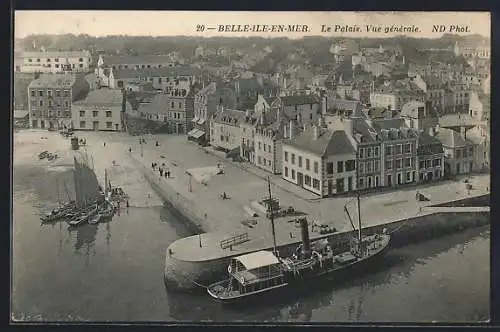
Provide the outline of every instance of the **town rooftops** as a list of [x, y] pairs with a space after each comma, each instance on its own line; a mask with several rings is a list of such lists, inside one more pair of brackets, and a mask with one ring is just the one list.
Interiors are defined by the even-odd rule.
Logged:
[[205, 95], [210, 95], [215, 93], [217, 89], [217, 84], [214, 82], [212, 82], [197, 92], [196, 94], [200, 96]]
[[130, 56], [108, 55], [101, 56], [105, 64], [109, 66], [116, 65], [121, 65], [128, 64], [126, 65], [147, 64], [164, 64], [173, 62], [171, 56], [165, 55], [152, 55]]
[[422, 102], [412, 100], [406, 103], [402, 106], [401, 112], [401, 116], [404, 117], [410, 117], [415, 119], [419, 118], [419, 114], [418, 109], [423, 107], [425, 111], [425, 104]]
[[296, 148], [308, 151], [317, 155], [322, 156], [345, 154], [350, 154], [355, 153], [355, 149], [345, 132], [340, 130], [334, 131], [327, 128], [319, 128], [319, 134], [317, 139], [314, 139], [314, 127], [312, 126], [307, 128], [301, 133], [291, 140], [285, 143], [288, 144]]
[[476, 120], [469, 115], [467, 114], [448, 114], [441, 116], [439, 119], [439, 123], [440, 127], [445, 128], [458, 127], [463, 126], [468, 127], [476, 125], [479, 121]]
[[76, 105], [80, 104], [87, 105], [121, 105], [123, 101], [123, 96], [121, 90], [116, 90], [103, 88], [103, 89], [92, 90], [87, 94], [86, 98], [81, 100], [74, 103]]
[[169, 101], [169, 96], [165, 94], [156, 94], [152, 99], [150, 103], [145, 104], [141, 104], [139, 107], [139, 111], [142, 112], [152, 114], [166, 114], [167, 106], [170, 100]]
[[191, 67], [163, 67], [159, 68], [141, 68], [133, 69], [135, 68], [119, 69], [114, 69], [113, 72], [115, 78], [127, 79], [127, 78], [150, 77], [161, 77], [184, 76], [194, 76], [199, 74], [200, 72], [197, 68]]
[[420, 133], [418, 139], [418, 145], [424, 145], [441, 144], [441, 142], [437, 137], [433, 136], [431, 136], [428, 132], [424, 131]]
[[280, 98], [282, 102], [283, 106], [291, 106], [309, 104], [318, 104], [319, 102], [314, 96], [308, 95], [298, 95], [294, 96], [286, 96], [280, 97]]
[[456, 131], [451, 129], [445, 128], [440, 128], [438, 133], [436, 137], [443, 145], [444, 146], [452, 148], [461, 147], [463, 147], [473, 142], [468, 140], [466, 141], [459, 132]]
[[352, 110], [353, 112], [357, 111], [360, 107], [361, 106], [360, 102], [356, 100], [339, 99], [335, 99], [332, 101], [331, 108], [332, 108], [336, 110]]
[[74, 84], [76, 80], [75, 76], [71, 74], [66, 73], [64, 74], [42, 74], [38, 79], [34, 80], [30, 83], [29, 88], [70, 88]]
[[[353, 121], [354, 123], [353, 124], [354, 134], [358, 134], [362, 135], [363, 141], [363, 143], [371, 143], [376, 142], [376, 138], [375, 137], [377, 133], [365, 122], [367, 121]], [[354, 135], [355, 139], [358, 139], [357, 135]]]
[[67, 58], [86, 57], [90, 56], [90, 52], [85, 50], [81, 51], [46, 51], [32, 52], [34, 51], [26, 52], [19, 52], [19, 57], [22, 58], [35, 58], [39, 57], [56, 58]]
[[244, 122], [246, 114], [244, 111], [243, 111], [224, 108], [223, 109], [217, 112], [213, 115], [213, 120], [218, 123], [226, 124], [238, 127], [240, 123]]

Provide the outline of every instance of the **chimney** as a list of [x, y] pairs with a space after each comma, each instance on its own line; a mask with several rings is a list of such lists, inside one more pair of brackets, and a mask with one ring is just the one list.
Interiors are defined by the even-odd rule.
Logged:
[[313, 139], [316, 140], [319, 138], [319, 127], [318, 125], [314, 125], [313, 128]]
[[302, 218], [300, 222], [302, 238], [302, 255], [306, 257], [309, 255], [310, 251], [310, 243], [308, 227], [308, 223], [306, 218]]
[[289, 132], [288, 130], [289, 135], [289, 139], [293, 139], [294, 137], [294, 124], [292, 120], [290, 120], [289, 123]]

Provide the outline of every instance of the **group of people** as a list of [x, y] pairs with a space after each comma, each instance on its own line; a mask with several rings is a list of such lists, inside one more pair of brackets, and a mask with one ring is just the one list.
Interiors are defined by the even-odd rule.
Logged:
[[159, 173], [161, 177], [170, 178], [170, 170], [167, 168], [165, 168], [165, 163], [162, 163], [160, 166], [157, 162], [153, 162], [151, 165], [153, 170], [155, 170], [158, 168]]

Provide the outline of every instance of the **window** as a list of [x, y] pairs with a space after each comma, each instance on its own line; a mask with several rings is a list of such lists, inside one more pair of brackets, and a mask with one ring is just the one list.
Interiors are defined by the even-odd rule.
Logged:
[[307, 174], [304, 178], [305, 185], [310, 186], [311, 186], [311, 177], [308, 175]]
[[337, 173], [342, 173], [343, 171], [343, 165], [344, 167], [343, 163], [344, 165], [343, 161], [338, 161], [337, 164]]
[[108, 129], [112, 129], [112, 122], [106, 122], [106, 128]]
[[433, 165], [434, 167], [439, 166], [441, 166], [441, 159], [434, 159], [433, 161]]
[[261, 165], [262, 163], [261, 156], [258, 156], [258, 164]]
[[55, 58], [54, 60], [55, 62], [59, 62], [59, 58]]
[[364, 180], [365, 179], [361, 178], [359, 180], [359, 187], [360, 189], [364, 188]]
[[379, 147], [374, 147], [374, 156], [377, 157], [379, 156]]
[[162, 79], [160, 76], [158, 79], [158, 83], [161, 84], [162, 83]]
[[411, 167], [411, 158], [405, 158], [405, 167]]
[[43, 97], [43, 91], [41, 90], [38, 91], [40, 97]]
[[359, 151], [359, 158], [364, 158], [364, 148], [360, 148]]
[[458, 148], [455, 152], [455, 158], [459, 159], [460, 157], [461, 159], [461, 150], [459, 149]]
[[266, 144], [263, 144], [263, 151], [266, 152]]
[[110, 111], [106, 111], [106, 117], [112, 117], [112, 112]]
[[29, 57], [28, 62], [32, 62], [32, 59], [30, 58]]
[[319, 191], [319, 184], [320, 184], [319, 180], [314, 178], [312, 182], [313, 182], [313, 187], [314, 189], [318, 189]]
[[294, 181], [295, 179], [295, 171], [293, 168], [291, 172], [292, 178]]
[[396, 155], [398, 155], [402, 154], [402, 144], [397, 144], [396, 147]]
[[56, 97], [60, 97], [61, 93], [60, 95], [60, 90], [56, 90]]
[[385, 153], [387, 156], [391, 156], [392, 154], [392, 146], [386, 146], [385, 151]]
[[39, 102], [39, 106], [43, 106], [43, 100], [40, 100]]
[[83, 58], [79, 58], [79, 62], [83, 62]]
[[408, 172], [406, 174], [406, 180], [407, 182], [411, 182], [411, 174], [412, 173]]
[[36, 91], [32, 90], [31, 91], [31, 96], [34, 97], [36, 96]]
[[405, 144], [404, 154], [405, 153], [411, 153], [411, 144], [409, 143], [407, 144]]
[[268, 166], [271, 167], [271, 160], [268, 160]]
[[402, 167], [402, 159], [396, 159], [396, 169], [401, 169]]
[[432, 166], [432, 161], [430, 160], [426, 160], [425, 163], [425, 167], [428, 168]]
[[52, 100], [49, 100], [48, 102], [48, 106], [50, 107], [54, 106], [52, 104]]
[[346, 163], [346, 172], [354, 171], [355, 169], [355, 160], [347, 160]]
[[327, 174], [332, 174], [334, 173], [334, 169], [333, 164], [332, 162], [328, 162], [327, 165]]
[[57, 111], [57, 116], [60, 117], [61, 117], [61, 111]]
[[65, 106], [68, 107], [69, 107], [69, 102], [67, 101], [65, 101]]
[[302, 167], [302, 156], [298, 156], [298, 166], [301, 167]]
[[386, 164], [385, 166], [386, 170], [392, 170], [393, 165], [393, 161], [392, 160], [388, 160], [387, 162], [386, 160]]
[[263, 165], [265, 166], [267, 163], [265, 158], [263, 158]]
[[98, 115], [98, 111], [93, 111], [93, 117], [97, 117]]
[[310, 170], [310, 161], [307, 157], [306, 160], [306, 170]]
[[258, 142], [258, 149], [261, 150], [262, 149], [262, 145], [261, 142]]
[[419, 168], [421, 169], [425, 168], [425, 161], [419, 161]]
[[48, 97], [52, 97], [52, 90], [49, 90], [47, 91]]
[[86, 122], [84, 121], [80, 121], [80, 128], [85, 128], [86, 126]]
[[69, 90], [64, 90], [64, 95], [65, 97], [69, 97], [70, 95]]
[[367, 149], [367, 156], [368, 158], [371, 157], [372, 153], [372, 149], [370, 147], [368, 148]]
[[175, 107], [174, 102], [171, 102], [171, 108], [174, 109]]
[[38, 62], [42, 61], [38, 58], [37, 61]]
[[288, 177], [288, 167], [284, 167], [284, 173], [285, 177]]
[[285, 151], [284, 154], [284, 158], [287, 163], [288, 161], [288, 151]]
[[79, 64], [79, 67], [82, 68], [83, 68], [83, 64]]
[[314, 163], [314, 172], [317, 173], [318, 173], [318, 163], [316, 160]]
[[380, 167], [380, 162], [379, 160], [375, 160], [374, 163], [374, 171], [377, 172], [379, 171]]
[[180, 101], [178, 104], [179, 109], [183, 108], [182, 107], [182, 103]]
[[85, 115], [85, 111], [80, 111], [80, 117], [84, 117]]
[[366, 171], [367, 173], [371, 173], [372, 171], [373, 166], [372, 161], [368, 161], [366, 164]]
[[272, 152], [271, 145], [268, 145], [268, 152]]
[[295, 155], [296, 154], [292, 153], [291, 160], [292, 164], [295, 164]]

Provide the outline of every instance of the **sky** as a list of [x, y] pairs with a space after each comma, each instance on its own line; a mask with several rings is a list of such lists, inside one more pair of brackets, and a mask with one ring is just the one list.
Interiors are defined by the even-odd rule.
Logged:
[[[94, 36], [117, 35], [132, 35], [171, 36], [175, 35], [198, 36], [211, 36], [238, 37], [242, 36], [287, 37], [296, 38], [313, 35], [339, 37], [391, 37], [403, 34], [413, 37], [438, 38], [445, 32], [432, 32], [433, 25], [443, 25], [447, 33], [456, 33], [461, 35], [479, 34], [490, 38], [490, 14], [486, 12], [306, 12], [246, 12], [228, 11], [224, 12], [212, 11], [15, 11], [15, 38], [23, 38], [31, 34], [88, 34]], [[307, 25], [311, 31], [305, 32], [220, 32], [216, 29], [202, 32], [196, 31], [197, 26], [214, 27], [231, 24], [250, 25], [262, 24], [273, 25], [283, 24], [287, 26], [292, 24]], [[413, 26], [419, 29], [417, 32], [401, 33], [389, 29], [402, 26]], [[355, 32], [340, 31], [346, 25], [352, 27], [358, 26], [361, 31]], [[450, 31], [451, 26], [469, 27], [466, 32]], [[373, 32], [366, 32], [366, 25], [381, 27], [381, 31]], [[332, 26], [332, 31], [321, 31], [323, 25]]]

